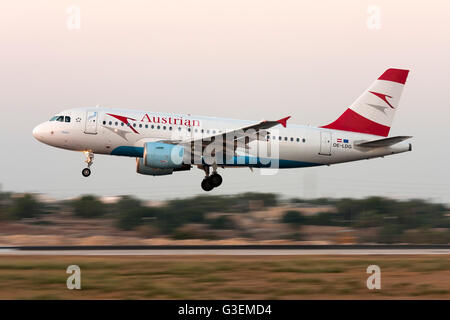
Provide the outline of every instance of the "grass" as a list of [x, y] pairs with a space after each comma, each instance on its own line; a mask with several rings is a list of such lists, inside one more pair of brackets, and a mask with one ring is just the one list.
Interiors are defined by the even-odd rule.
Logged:
[[[339, 299], [450, 299], [450, 257], [444, 256], [98, 256], [6, 256], [0, 256], [0, 299]], [[382, 290], [368, 290], [366, 286], [367, 277], [366, 268], [373, 263], [381, 267]], [[66, 267], [73, 264], [81, 267], [81, 290], [67, 290], [66, 285]]]

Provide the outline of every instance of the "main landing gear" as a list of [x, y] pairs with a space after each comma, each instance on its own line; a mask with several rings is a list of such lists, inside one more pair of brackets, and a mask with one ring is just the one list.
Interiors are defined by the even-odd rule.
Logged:
[[84, 168], [82, 171], [82, 175], [85, 177], [89, 177], [91, 173], [91, 172], [90, 168], [93, 163], [94, 155], [92, 152], [88, 151], [86, 151], [85, 153], [84, 151], [86, 158], [87, 168]]
[[199, 167], [199, 168], [204, 170], [206, 175], [202, 182], [201, 181], [201, 186], [204, 191], [210, 191], [215, 188], [220, 186], [221, 185], [223, 180], [221, 176], [217, 172], [217, 168], [215, 165], [214, 168], [213, 172], [210, 176], [209, 171], [209, 166], [202, 166], [204, 167]]

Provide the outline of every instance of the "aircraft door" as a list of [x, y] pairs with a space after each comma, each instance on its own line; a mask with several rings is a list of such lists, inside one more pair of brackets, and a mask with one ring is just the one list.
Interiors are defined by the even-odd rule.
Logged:
[[319, 154], [321, 155], [325, 155], [330, 156], [331, 154], [331, 144], [332, 138], [331, 132], [326, 131], [322, 131], [321, 134], [320, 150]]
[[89, 109], [86, 113], [85, 127], [85, 131], [83, 131], [87, 134], [97, 134], [97, 128], [98, 116], [98, 112], [96, 111], [89, 111]]

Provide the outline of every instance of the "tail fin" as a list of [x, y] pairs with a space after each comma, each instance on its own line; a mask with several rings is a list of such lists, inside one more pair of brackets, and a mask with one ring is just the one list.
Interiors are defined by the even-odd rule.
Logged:
[[323, 127], [324, 128], [364, 133], [382, 136], [388, 136], [395, 112], [399, 104], [400, 97], [409, 72], [409, 70], [395, 69], [388, 69], [335, 121]]

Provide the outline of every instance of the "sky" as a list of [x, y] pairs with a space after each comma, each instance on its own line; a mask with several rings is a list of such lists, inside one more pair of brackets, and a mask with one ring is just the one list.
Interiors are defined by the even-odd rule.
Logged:
[[39, 0], [29, 1], [17, 0], [0, 2], [0, 104], [2, 119], [0, 130], [1, 159], [0, 182], [2, 190], [46, 193], [55, 198], [68, 198], [90, 193], [106, 196], [132, 194], [144, 199], [157, 200], [203, 194], [200, 185], [204, 173], [197, 169], [161, 177], [142, 176], [135, 172], [135, 158], [95, 156], [92, 175], [87, 179], [81, 176], [84, 154], [53, 148], [38, 142], [30, 135], [34, 127], [63, 109], [100, 105], [104, 106], [255, 120], [277, 119], [291, 114], [291, 123], [318, 126], [334, 121], [387, 67], [411, 69], [390, 135], [412, 135], [413, 151], [385, 158], [314, 168], [281, 170], [277, 175], [261, 175], [258, 170], [228, 168], [220, 171], [225, 180], [222, 186], [208, 194], [232, 194], [246, 192], [275, 192], [287, 197], [348, 197], [385, 196], [402, 199], [419, 198], [450, 203], [449, 109], [450, 105], [450, 1], [422, 1], [343, 0], [339, 1], [199, 0], [108, 1], [104, 0]]

